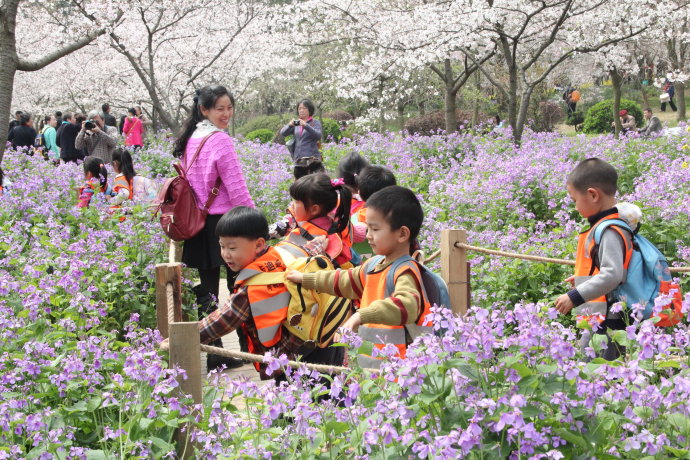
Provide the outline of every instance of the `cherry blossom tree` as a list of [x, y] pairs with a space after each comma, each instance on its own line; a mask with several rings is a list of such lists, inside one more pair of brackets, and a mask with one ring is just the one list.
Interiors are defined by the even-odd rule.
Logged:
[[[31, 72], [39, 70], [65, 56], [86, 46], [99, 36], [105, 34], [111, 26], [117, 23], [122, 14], [114, 2], [109, 4], [86, 0], [66, 0], [60, 3], [42, 2], [35, 0], [3, 0], [0, 4], [0, 113], [6, 114], [10, 112], [16, 71]], [[0, 139], [7, 139], [7, 124], [3, 121], [0, 125]], [[0, 163], [4, 152], [0, 150]], [[89, 13], [83, 16], [82, 12]]]
[[[488, 71], [486, 65], [480, 65], [483, 73], [508, 100], [508, 117], [515, 141], [520, 142], [524, 130], [531, 98], [536, 88], [559, 66], [568, 60], [582, 53], [592, 52], [636, 36], [656, 21], [655, 1], [647, 0], [620, 0], [615, 2], [607, 0], [547, 0], [543, 1], [527, 0], [487, 0], [480, 2], [465, 0], [463, 9], [466, 13], [462, 18], [465, 27], [486, 42], [495, 44], [498, 51], [498, 60], [508, 77], [507, 83], [498, 79], [494, 73]], [[466, 54], [474, 60], [471, 50]]]

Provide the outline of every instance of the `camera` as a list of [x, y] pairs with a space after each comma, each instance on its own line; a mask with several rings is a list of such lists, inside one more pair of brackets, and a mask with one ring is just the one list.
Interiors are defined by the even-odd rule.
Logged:
[[293, 125], [294, 126], [298, 126], [300, 125], [300, 121], [299, 119], [295, 119], [295, 121], [294, 119], [292, 123]]
[[96, 125], [95, 124], [92, 120], [89, 120], [85, 122], [84, 126], [85, 130], [90, 130], [94, 129]]

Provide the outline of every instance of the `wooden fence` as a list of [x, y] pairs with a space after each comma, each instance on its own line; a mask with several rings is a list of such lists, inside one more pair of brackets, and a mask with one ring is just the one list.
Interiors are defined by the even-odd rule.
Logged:
[[[168, 339], [167, 345], [162, 345], [161, 349], [169, 351], [170, 364], [185, 370], [187, 379], [179, 378], [179, 382], [181, 391], [192, 396], [195, 403], [202, 403], [201, 356], [202, 351], [223, 356], [262, 362], [263, 356], [201, 345], [197, 322], [184, 321], [181, 284], [182, 277], [181, 250], [180, 244], [170, 242], [170, 262], [156, 265], [156, 297], [157, 327], [164, 339]], [[440, 249], [427, 258], [421, 257], [426, 264], [440, 257], [441, 275], [448, 286], [453, 312], [461, 315], [466, 313], [470, 305], [470, 267], [467, 257], [469, 251], [491, 255], [526, 260], [535, 262], [574, 265], [575, 261], [501, 251], [468, 245], [466, 230], [442, 230]], [[290, 361], [289, 365], [293, 367], [306, 366], [324, 373], [332, 373], [349, 371], [345, 367], [312, 364]], [[178, 439], [178, 451], [187, 458], [192, 454], [186, 436], [180, 435]], [[672, 267], [671, 273], [690, 273], [690, 267]]]

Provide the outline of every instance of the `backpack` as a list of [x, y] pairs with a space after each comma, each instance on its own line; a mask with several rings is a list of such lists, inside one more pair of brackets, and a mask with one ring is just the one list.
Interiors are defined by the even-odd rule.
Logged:
[[[395, 274], [400, 267], [405, 264], [413, 263], [417, 264], [422, 277], [422, 284], [423, 294], [431, 306], [441, 306], [451, 310], [451, 303], [448, 288], [442, 277], [430, 270], [410, 256], [405, 256], [394, 261], [386, 277], [385, 290], [385, 296], [388, 297], [393, 294], [395, 287]], [[378, 255], [374, 255], [368, 262], [367, 273], [373, 272], [376, 265], [383, 261], [384, 256]], [[413, 338], [417, 336], [412, 329], [417, 325], [413, 324], [404, 325], [408, 330]], [[437, 335], [442, 336], [444, 332], [440, 329], [435, 329]]]
[[35, 138], [33, 146], [37, 149], [44, 149], [45, 147], [45, 136], [44, 131], [45, 133], [45, 128], [39, 132]]
[[[267, 285], [284, 283], [291, 296], [286, 319], [283, 324], [289, 333], [304, 341], [307, 346], [327, 347], [340, 326], [349, 318], [352, 312], [351, 301], [347, 299], [316, 291], [304, 289], [302, 285], [293, 283], [285, 279], [285, 272], [258, 273], [245, 281], [244, 285]], [[306, 274], [325, 270], [335, 270], [332, 263], [327, 256], [304, 257], [296, 258], [280, 247], [274, 247], [280, 254], [288, 270], [296, 270]]]
[[149, 203], [155, 200], [158, 195], [159, 191], [155, 181], [137, 174], [133, 179], [133, 187], [134, 201], [142, 203]]
[[595, 250], [597, 252], [604, 230], [610, 226], [614, 225], [627, 231], [631, 234], [633, 242], [633, 250], [625, 281], [612, 292], [615, 299], [625, 303], [628, 308], [633, 304], [640, 303], [646, 306], [643, 312], [644, 320], [651, 317], [656, 298], [660, 295], [669, 295], [673, 289], [672, 302], [664, 312], [658, 315], [660, 319], [655, 326], [663, 327], [672, 326], [678, 323], [683, 318], [682, 307], [682, 299], [679, 285], [672, 282], [666, 258], [651, 242], [631, 229], [626, 221], [619, 219], [611, 219], [604, 221], [597, 225], [594, 235], [595, 243]]
[[160, 212], [160, 224], [165, 234], [174, 241], [182, 241], [190, 239], [199, 233], [205, 227], [208, 211], [216, 197], [221, 183], [220, 175], [216, 180], [203, 209], [199, 208], [197, 198], [187, 178], [187, 172], [193, 164], [205, 143], [217, 131], [214, 131], [203, 138], [189, 164], [185, 169], [179, 162], [173, 165], [178, 174], [177, 177], [167, 179], [162, 187], [157, 199], [157, 207], [154, 216]]
[[581, 96], [580, 92], [577, 90], [575, 90], [570, 93], [570, 101], [574, 103], [578, 103], [581, 97]]

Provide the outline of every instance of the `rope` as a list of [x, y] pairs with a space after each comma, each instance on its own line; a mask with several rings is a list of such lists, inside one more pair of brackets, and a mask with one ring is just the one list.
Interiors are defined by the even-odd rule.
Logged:
[[441, 252], [441, 250], [439, 249], [433, 253], [427, 258], [423, 261], [425, 265], [432, 261], [440, 256]]
[[[201, 344], [200, 350], [207, 353], [230, 358], [242, 359], [252, 362], [264, 363], [264, 356], [255, 354], [229, 350], [222, 348], [205, 345]], [[330, 374], [337, 373], [346, 373], [352, 370], [347, 367], [319, 364], [315, 364], [290, 360], [287, 365], [293, 368], [300, 368], [305, 366], [309, 369], [315, 370], [320, 373]], [[164, 351], [169, 351], [169, 343], [162, 343], [159, 348]], [[363, 369], [368, 372], [379, 373], [378, 369], [369, 369]]]
[[549, 263], [568, 265], [575, 265], [574, 261], [530, 255], [514, 253], [483, 248], [469, 245], [465, 243], [456, 242], [455, 247], [471, 251], [487, 254], [526, 260]]
[[167, 303], [168, 323], [170, 324], [175, 322], [174, 302], [173, 289], [173, 285], [170, 281], [166, 285]]

